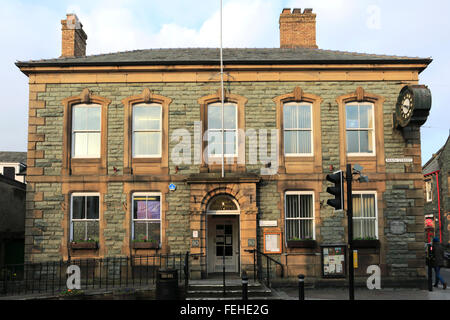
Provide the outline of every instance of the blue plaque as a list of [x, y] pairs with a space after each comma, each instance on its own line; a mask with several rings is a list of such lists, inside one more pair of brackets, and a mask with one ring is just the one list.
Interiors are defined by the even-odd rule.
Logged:
[[175, 191], [176, 189], [176, 185], [172, 183], [169, 185], [169, 190], [171, 191]]

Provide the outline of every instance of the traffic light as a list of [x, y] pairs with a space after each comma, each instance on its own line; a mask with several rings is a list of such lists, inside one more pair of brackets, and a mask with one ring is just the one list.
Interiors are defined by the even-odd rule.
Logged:
[[338, 171], [331, 174], [326, 175], [326, 180], [331, 182], [334, 183], [334, 187], [327, 187], [327, 193], [334, 195], [334, 199], [328, 199], [327, 204], [335, 208], [336, 211], [345, 209], [344, 208], [344, 178], [343, 171]]

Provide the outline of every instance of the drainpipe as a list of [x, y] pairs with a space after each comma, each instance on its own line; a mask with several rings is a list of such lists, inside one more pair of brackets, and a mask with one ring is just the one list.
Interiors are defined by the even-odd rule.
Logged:
[[439, 170], [432, 172], [425, 175], [424, 176], [424, 177], [435, 174], [436, 180], [437, 191], [438, 205], [438, 212], [439, 230], [439, 239], [441, 243], [442, 241], [442, 235], [441, 216], [441, 212], [440, 201], [439, 182]]

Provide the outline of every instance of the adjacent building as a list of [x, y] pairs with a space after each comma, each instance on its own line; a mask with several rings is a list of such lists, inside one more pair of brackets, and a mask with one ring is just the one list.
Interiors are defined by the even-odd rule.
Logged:
[[25, 179], [26, 169], [27, 156], [27, 152], [18, 152], [0, 151], [0, 174], [8, 178], [24, 183], [26, 183]]
[[[280, 48], [224, 48], [224, 90], [221, 86], [219, 48], [150, 49], [86, 56], [87, 36], [76, 16], [70, 13], [62, 23], [62, 56], [55, 59], [19, 62], [15, 64], [29, 77], [29, 107], [26, 233], [25, 248], [26, 260], [34, 262], [83, 257], [127, 256], [141, 254], [189, 252], [197, 257], [192, 263], [192, 277], [204, 278], [222, 269], [224, 258], [227, 272], [253, 272], [255, 250], [280, 262], [287, 277], [296, 278], [299, 273], [318, 281], [331, 276], [345, 276], [345, 262], [337, 257], [347, 242], [347, 218], [344, 211], [335, 211], [326, 204], [328, 199], [326, 174], [345, 169], [348, 163], [361, 165], [370, 182], [353, 182], [354, 236], [358, 257], [357, 276], [366, 276], [367, 265], [377, 264], [381, 267], [383, 281], [423, 283], [425, 279], [423, 223], [423, 178], [421, 164], [420, 127], [426, 120], [430, 107], [429, 90], [419, 83], [419, 74], [431, 63], [431, 59], [354, 53], [317, 49], [315, 16], [311, 9], [284, 9], [280, 16]], [[76, 244], [88, 241], [96, 243], [90, 249], [76, 250]]]
[[449, 234], [450, 230], [450, 168], [450, 136], [446, 142], [426, 163], [423, 167], [425, 199], [424, 214], [425, 212], [425, 227], [429, 235], [428, 240], [432, 237], [438, 237], [443, 244], [450, 244]]

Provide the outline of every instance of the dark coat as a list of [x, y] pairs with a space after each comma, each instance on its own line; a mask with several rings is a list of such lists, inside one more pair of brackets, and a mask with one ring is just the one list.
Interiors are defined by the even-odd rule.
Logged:
[[433, 243], [432, 250], [432, 264], [435, 268], [436, 266], [440, 267], [444, 267], [445, 266], [444, 255], [444, 249], [440, 243]]

